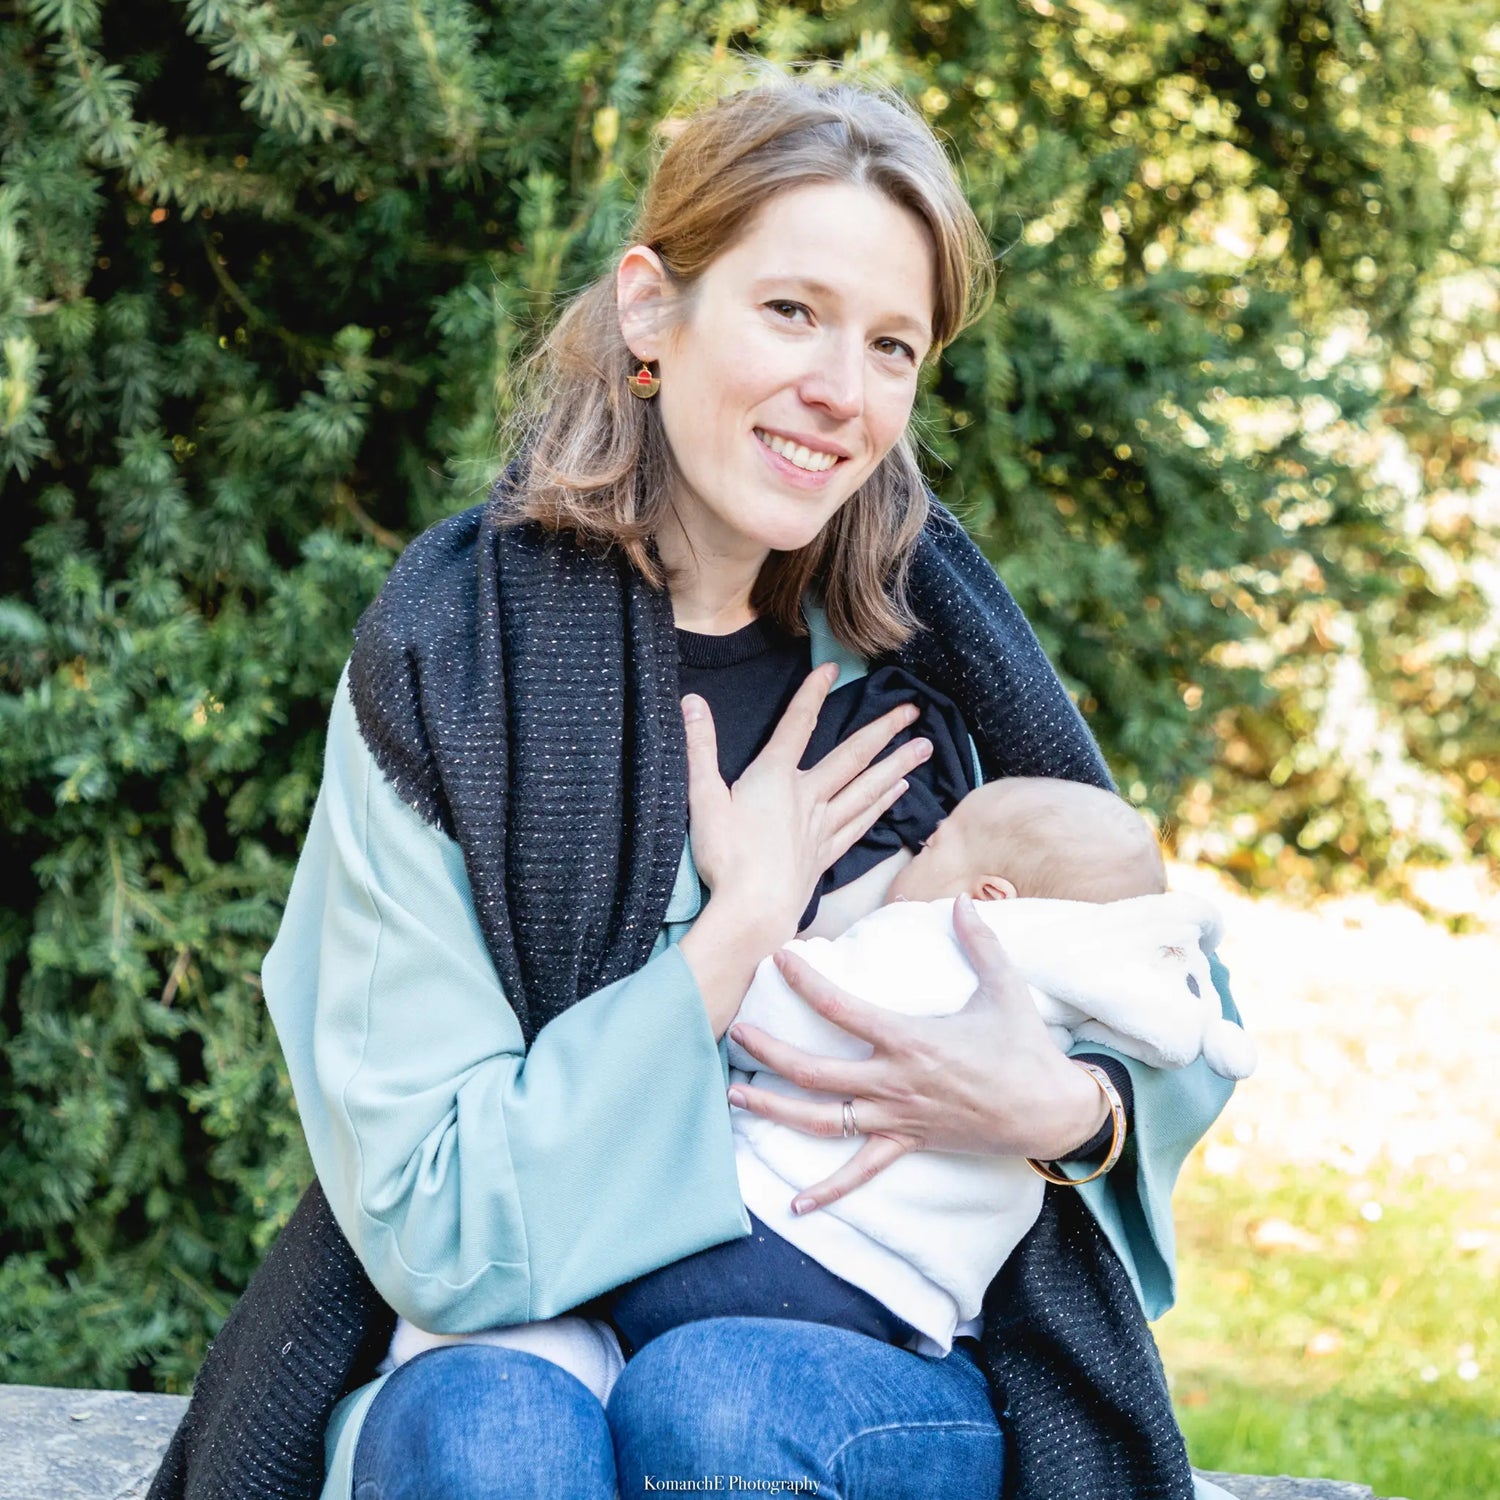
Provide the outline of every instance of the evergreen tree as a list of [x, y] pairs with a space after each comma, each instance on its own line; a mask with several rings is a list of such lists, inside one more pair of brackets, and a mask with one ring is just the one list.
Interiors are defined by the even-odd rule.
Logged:
[[[324, 717], [358, 615], [407, 537], [481, 494], [496, 465], [513, 361], [562, 298], [596, 274], [619, 244], [661, 120], [738, 76], [742, 50], [786, 61], [835, 60], [903, 87], [953, 143], [1004, 265], [999, 300], [924, 389], [921, 415], [937, 491], [965, 514], [1028, 609], [1136, 800], [1184, 810], [1184, 828], [1257, 874], [1331, 879], [1357, 855], [1376, 874], [1414, 854], [1495, 847], [1500, 761], [1496, 739], [1494, 538], [1475, 502], [1494, 406], [1494, 106], [1500, 67], [1476, 7], [1319, 0], [844, 3], [370, 0], [331, 9], [296, 0], [26, 0], [0, 27], [0, 724], [0, 812], [12, 882], [1, 915], [0, 1380], [185, 1389], [207, 1343], [311, 1172], [257, 981], [319, 780]], [[1346, 754], [1332, 712], [1352, 680], [1376, 747], [1363, 765]], [[1410, 817], [1382, 790], [1390, 773], [1418, 791]], [[1247, 841], [1226, 818], [1242, 811], [1258, 821]]]
[[1324, 0], [1107, 5], [976, 0], [975, 4], [885, 7], [890, 71], [962, 150], [972, 198], [1008, 252], [995, 314], [948, 361], [931, 403], [936, 450], [953, 467], [943, 492], [961, 502], [1070, 682], [1131, 796], [1182, 820], [1183, 846], [1282, 891], [1371, 881], [1399, 890], [1409, 861], [1479, 857], [1500, 864], [1497, 686], [1500, 490], [1493, 469], [1500, 293], [1496, 200], [1497, 7]]

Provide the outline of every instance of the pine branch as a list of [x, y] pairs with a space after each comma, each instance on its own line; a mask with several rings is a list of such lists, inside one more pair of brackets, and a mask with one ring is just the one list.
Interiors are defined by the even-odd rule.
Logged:
[[244, 108], [257, 114], [267, 125], [302, 142], [327, 141], [340, 128], [357, 136], [360, 128], [346, 106], [328, 96], [310, 62], [300, 54], [294, 34], [280, 28], [271, 0], [181, 0], [187, 12], [187, 32], [209, 43], [213, 67], [224, 69], [229, 75], [250, 85], [243, 98]]

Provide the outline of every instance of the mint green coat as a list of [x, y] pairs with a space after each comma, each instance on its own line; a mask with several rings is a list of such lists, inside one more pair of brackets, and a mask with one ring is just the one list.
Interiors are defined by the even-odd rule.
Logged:
[[[337, 1219], [385, 1301], [422, 1329], [458, 1333], [551, 1317], [644, 1272], [750, 1232], [739, 1194], [726, 1095], [728, 1072], [690, 969], [675, 947], [700, 909], [700, 886], [687, 844], [651, 960], [635, 974], [586, 997], [540, 1031], [529, 1053], [484, 945], [459, 847], [400, 800], [375, 764], [358, 731], [345, 680], [332, 706], [323, 781], [278, 936], [265, 961], [262, 978], [318, 1176]], [[1231, 1087], [1200, 1063], [1167, 1073], [1124, 1058], [1135, 1085], [1135, 1148], [1108, 1177], [1080, 1189], [1128, 1271], [1148, 1316], [1159, 1316], [1174, 1300], [1174, 1247], [1170, 1194], [1183, 1159], [1226, 1103]], [[386, 1377], [378, 1377], [345, 1397], [329, 1422], [324, 1500], [348, 1500], [359, 1425]], [[842, 685], [866, 669], [832, 638], [820, 610], [807, 607], [813, 665], [837, 660]], [[1219, 970], [1225, 1013], [1238, 1019]]]

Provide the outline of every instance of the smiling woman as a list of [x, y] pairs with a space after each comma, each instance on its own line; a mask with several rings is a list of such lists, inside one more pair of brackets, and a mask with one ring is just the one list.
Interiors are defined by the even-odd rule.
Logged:
[[[916, 391], [918, 361], [897, 328], [926, 352], [932, 341], [934, 257], [931, 235], [920, 218], [871, 188], [845, 183], [815, 183], [782, 191], [763, 205], [737, 242], [719, 255], [687, 291], [679, 293], [659, 254], [640, 244], [627, 250], [617, 273], [622, 326], [634, 356], [660, 365], [660, 418], [679, 470], [668, 522], [657, 531], [657, 544], [673, 585], [674, 612], [683, 627], [717, 634], [736, 629], [758, 614], [750, 599], [767, 552], [795, 553], [809, 545], [874, 471], [906, 429]], [[695, 557], [715, 559], [715, 593], [709, 598], [692, 584]], [[668, 308], [670, 323], [652, 316]]]
[[[990, 251], [937, 140], [910, 106], [862, 86], [781, 81], [736, 95], [687, 121], [662, 158], [619, 258], [568, 306], [530, 365], [531, 407], [489, 502], [437, 524], [410, 545], [362, 622], [331, 716], [322, 790], [263, 981], [318, 1178], [214, 1346], [152, 1494], [380, 1500], [548, 1495], [605, 1500], [666, 1488], [801, 1485], [851, 1500], [997, 1500], [1074, 1500], [1187, 1500], [1193, 1485], [1141, 1311], [1170, 1301], [1170, 1186], [1183, 1154], [1223, 1101], [1206, 1068], [1156, 1078], [1116, 1058], [1134, 1090], [1133, 1157], [1121, 1161], [1125, 1107], [1083, 1195], [1051, 1188], [1035, 1227], [936, 1354], [886, 1305], [750, 1221], [730, 1122], [724, 1037], [758, 966], [791, 939], [817, 885], [900, 798], [933, 749], [901, 701], [802, 764], [829, 689], [886, 656], [950, 703], [986, 777], [1055, 776], [1108, 786], [1099, 750], [993, 568], [924, 486], [907, 430], [920, 368], [978, 314], [992, 274]], [[980, 989], [958, 1015], [876, 1023], [860, 996], [811, 989], [807, 1002], [873, 1049], [839, 1065], [782, 1043], [785, 1077], [838, 1087], [798, 1129], [862, 1137], [838, 1172], [806, 1189], [808, 1210], [828, 1206], [913, 1149], [1057, 1160], [1088, 1152], [1105, 1119], [1100, 1084], [1050, 1042], [1026, 987], [975, 918], [969, 951]], [[636, 1339], [625, 1303], [657, 1277], [656, 1334]], [[709, 1302], [682, 1296], [691, 1274], [711, 1284]]]
[[[530, 418], [517, 423], [517, 447], [529, 455], [529, 480], [512, 513], [563, 530], [620, 544], [645, 578], [670, 584], [679, 626], [719, 634], [764, 614], [795, 635], [804, 634], [803, 599], [816, 580], [833, 634], [864, 655], [899, 646], [916, 626], [901, 589], [904, 571], [927, 516], [927, 494], [907, 427], [921, 367], [981, 314], [993, 286], [993, 253], [930, 128], [899, 96], [863, 86], [752, 88], [699, 113], [664, 151], [616, 268], [571, 301], [524, 374]], [[653, 367], [661, 392], [649, 404], [625, 399], [626, 378], [644, 363]], [[708, 557], [733, 585], [703, 593], [693, 559]]]

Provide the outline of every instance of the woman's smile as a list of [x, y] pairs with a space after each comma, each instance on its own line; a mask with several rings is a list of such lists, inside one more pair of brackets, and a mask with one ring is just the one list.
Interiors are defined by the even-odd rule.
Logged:
[[819, 489], [827, 483], [834, 469], [848, 459], [843, 455], [796, 442], [761, 428], [755, 428], [753, 434], [757, 445], [774, 474], [799, 488]]

